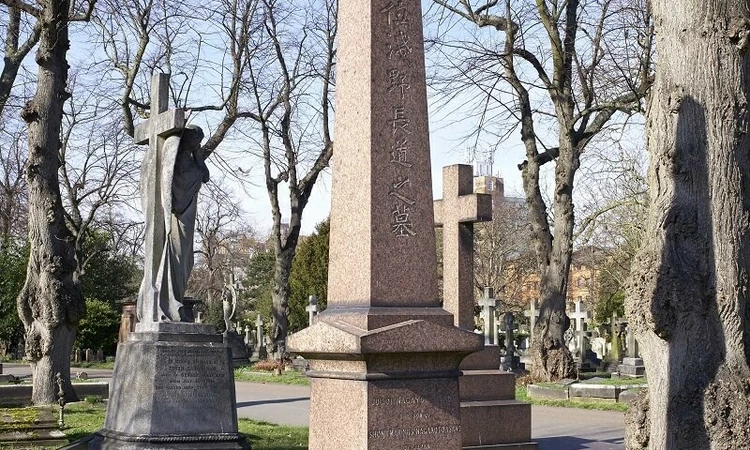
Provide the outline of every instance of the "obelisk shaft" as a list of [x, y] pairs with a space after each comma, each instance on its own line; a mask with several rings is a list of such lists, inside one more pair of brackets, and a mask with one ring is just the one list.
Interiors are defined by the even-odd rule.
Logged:
[[369, 307], [438, 307], [436, 264], [424, 58], [420, 2], [416, 0], [373, 0], [366, 2], [342, 1], [339, 10], [340, 38], [337, 81], [336, 154], [334, 162], [328, 304], [330, 308], [358, 306]]

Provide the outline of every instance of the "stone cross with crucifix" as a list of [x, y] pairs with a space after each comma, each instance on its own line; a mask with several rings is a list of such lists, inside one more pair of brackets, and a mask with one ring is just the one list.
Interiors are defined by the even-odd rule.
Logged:
[[591, 312], [584, 309], [582, 302], [579, 299], [575, 304], [575, 311], [568, 314], [570, 318], [575, 321], [576, 334], [577, 338], [577, 347], [579, 352], [578, 359], [579, 363], [583, 363], [584, 357], [583, 339], [584, 337], [584, 326], [585, 320], [591, 318]]
[[135, 128], [134, 139], [137, 144], [148, 144], [140, 175], [141, 204], [145, 218], [145, 252], [144, 275], [138, 298], [138, 329], [142, 331], [154, 329], [154, 324], [161, 322], [193, 322], [192, 306], [194, 301], [183, 296], [193, 264], [193, 239], [198, 189], [209, 179], [200, 143], [204, 135], [199, 127], [186, 126], [185, 112], [181, 109], [168, 109], [169, 93], [169, 74], [158, 73], [153, 75], [149, 119]]
[[473, 168], [469, 165], [453, 165], [443, 168], [443, 198], [434, 202], [435, 226], [442, 227], [443, 237], [443, 308], [454, 314], [454, 322], [458, 328], [474, 330], [474, 290], [473, 255], [474, 223], [492, 221], [492, 199], [490, 194], [473, 194]]

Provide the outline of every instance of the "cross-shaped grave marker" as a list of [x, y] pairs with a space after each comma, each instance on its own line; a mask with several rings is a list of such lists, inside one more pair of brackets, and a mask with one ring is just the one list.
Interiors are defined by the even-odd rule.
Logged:
[[161, 263], [161, 249], [166, 238], [165, 213], [160, 206], [163, 195], [171, 195], [171, 185], [168, 192], [163, 192], [162, 180], [163, 172], [163, 145], [166, 137], [178, 130], [185, 128], [185, 115], [183, 109], [168, 109], [169, 93], [169, 74], [156, 73], [152, 76], [150, 108], [150, 118], [134, 128], [134, 140], [137, 145], [148, 144], [148, 149], [144, 158], [143, 168], [141, 172], [141, 191], [143, 212], [146, 217], [144, 277], [138, 301], [139, 322], [146, 324], [160, 321], [158, 310], [160, 296], [168, 296], [169, 292], [162, 292], [156, 281]]
[[635, 358], [639, 357], [639, 353], [637, 339], [636, 341], [632, 328], [632, 326], [629, 322], [626, 329], [627, 333], [626, 337], [627, 355], [630, 358]]
[[309, 295], [309, 302], [305, 309], [308, 313], [308, 325], [311, 326], [314, 324], [314, 320], [319, 310], [317, 302], [317, 297], [313, 295]]
[[536, 299], [532, 298], [529, 303], [529, 309], [524, 311], [524, 316], [528, 317], [530, 322], [529, 337], [529, 341], [533, 340], [534, 332], [536, 321], [539, 316], [539, 311], [537, 307]]
[[490, 194], [473, 194], [473, 167], [469, 165], [451, 165], [443, 168], [443, 198], [434, 202], [434, 212], [435, 226], [443, 228], [443, 308], [454, 315], [454, 322], [457, 327], [469, 330], [474, 329], [474, 306], [473, 239], [474, 235], [473, 224], [492, 220], [492, 199]]
[[583, 340], [584, 334], [584, 326], [585, 320], [591, 318], [591, 312], [584, 309], [583, 304], [579, 299], [575, 304], [575, 311], [568, 314], [571, 319], [575, 320], [575, 324], [577, 339], [577, 345], [579, 353], [578, 357], [579, 363], [582, 363], [584, 359]]
[[505, 334], [505, 344], [506, 350], [505, 359], [501, 358], [501, 362], [506, 369], [516, 370], [516, 366], [514, 358], [515, 354], [515, 341], [514, 332], [516, 325], [513, 313], [507, 312], [503, 315], [502, 330]]
[[484, 296], [478, 301], [482, 309], [480, 314], [484, 324], [485, 345], [497, 345], [497, 328], [495, 318], [495, 312], [497, 300], [494, 297], [494, 289], [490, 287], [484, 287]]

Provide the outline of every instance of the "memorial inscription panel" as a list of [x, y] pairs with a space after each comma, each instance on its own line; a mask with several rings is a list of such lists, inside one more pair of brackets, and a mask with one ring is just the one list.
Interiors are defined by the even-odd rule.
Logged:
[[[368, 419], [370, 423], [368, 434], [369, 450], [414, 450], [418, 449], [437, 450], [441, 448], [455, 448], [461, 444], [461, 430], [457, 399], [453, 399], [445, 393], [457, 392], [457, 380], [448, 378], [440, 379], [396, 380], [372, 381], [369, 386]], [[435, 444], [436, 438], [440, 445]]]
[[[154, 379], [154, 388], [155, 414], [173, 414], [177, 411], [188, 409], [193, 411], [197, 416], [206, 417], [205, 423], [211, 423], [210, 419], [225, 416], [232, 417], [221, 410], [221, 403], [215, 400], [227, 397], [232, 386], [233, 380], [228, 370], [221, 370], [223, 364], [227, 363], [226, 348], [220, 347], [210, 347], [163, 345], [158, 351], [161, 364], [169, 370], [157, 370]], [[191, 429], [186, 431], [195, 432], [195, 426], [200, 424], [202, 420], [197, 420], [190, 424]]]

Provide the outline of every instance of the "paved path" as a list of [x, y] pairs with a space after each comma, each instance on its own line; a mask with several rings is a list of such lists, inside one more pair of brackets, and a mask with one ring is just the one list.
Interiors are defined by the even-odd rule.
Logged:
[[[532, 406], [532, 439], [539, 443], [540, 450], [624, 450], [624, 419], [622, 413], [578, 409]], [[236, 382], [238, 417], [296, 426], [307, 426], [309, 419], [309, 387], [289, 385]], [[30, 375], [28, 365], [5, 364], [4, 373], [11, 373], [18, 376]], [[96, 369], [73, 369], [73, 373], [82, 370], [87, 372], [91, 378], [99, 378], [106, 379], [111, 377], [111, 371]]]
[[[624, 417], [622, 413], [578, 409], [532, 406], [532, 438], [539, 443], [540, 450], [624, 450]], [[309, 387], [272, 384], [262, 384], [238, 382], [236, 386], [238, 414], [239, 417], [297, 426], [307, 426], [309, 418]]]

